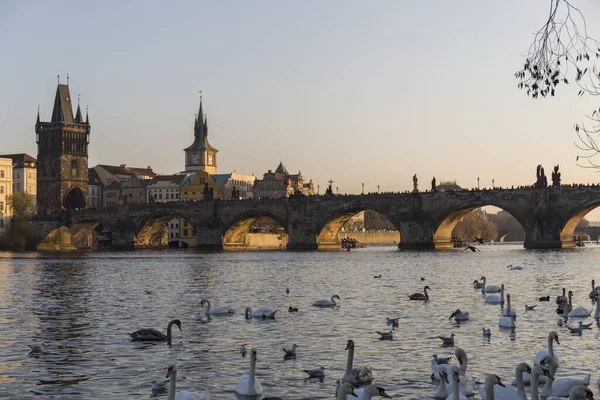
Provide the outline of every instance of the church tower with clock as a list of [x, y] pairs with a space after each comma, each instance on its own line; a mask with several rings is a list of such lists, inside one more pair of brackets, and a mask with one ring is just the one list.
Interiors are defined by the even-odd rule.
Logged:
[[188, 172], [205, 171], [211, 175], [217, 173], [217, 154], [218, 150], [211, 146], [207, 139], [208, 133], [207, 119], [205, 114], [203, 112], [202, 97], [201, 96], [198, 115], [196, 116], [194, 128], [194, 143], [185, 149], [185, 171]]

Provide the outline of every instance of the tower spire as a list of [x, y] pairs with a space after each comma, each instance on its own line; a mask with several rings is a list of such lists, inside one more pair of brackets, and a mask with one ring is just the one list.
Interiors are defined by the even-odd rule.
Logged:
[[37, 115], [37, 119], [36, 124], [39, 124], [40, 122], [40, 105], [38, 105]]
[[75, 120], [76, 123], [84, 123], [80, 106], [80, 94], [78, 94], [78, 103]]
[[85, 122], [88, 126], [89, 124], [89, 116], [88, 111], [88, 107], [86, 104], [86, 120]]
[[195, 127], [195, 136], [203, 137], [206, 136], [206, 131], [205, 127], [204, 116], [202, 100], [202, 91], [199, 91], [200, 95], [200, 99], [199, 110], [197, 116]]
[[67, 78], [66, 76], [67, 82], [67, 86], [69, 86], [69, 74], [67, 71]]

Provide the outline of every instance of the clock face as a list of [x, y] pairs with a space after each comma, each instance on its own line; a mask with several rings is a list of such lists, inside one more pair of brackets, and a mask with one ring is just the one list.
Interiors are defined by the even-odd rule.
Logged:
[[197, 154], [195, 154], [191, 156], [191, 164], [199, 164], [200, 156]]
[[208, 165], [213, 165], [213, 157], [212, 155], [208, 155]]

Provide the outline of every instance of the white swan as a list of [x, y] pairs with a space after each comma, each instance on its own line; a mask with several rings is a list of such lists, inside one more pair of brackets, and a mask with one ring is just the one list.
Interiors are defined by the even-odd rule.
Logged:
[[522, 266], [514, 265], [511, 264], [507, 266], [508, 269], [513, 270], [523, 270], [523, 267]]
[[357, 397], [355, 393], [354, 388], [348, 383], [344, 383], [340, 385], [341, 386], [337, 389], [336, 396], [336, 400], [345, 400], [349, 398]]
[[539, 386], [540, 378], [544, 378], [545, 381], [548, 377], [552, 375], [548, 369], [539, 365], [534, 365], [531, 375], [531, 400], [539, 400]]
[[278, 310], [278, 309], [273, 310], [272, 308], [268, 307], [260, 307], [256, 309], [253, 310], [252, 308], [248, 306], [245, 310], [245, 317], [248, 318], [253, 318], [274, 319], [275, 315]]
[[501, 289], [499, 293], [487, 294], [485, 295], [484, 299], [486, 303], [493, 304], [504, 304], [504, 284], [501, 284]]
[[[515, 319], [517, 317], [504, 315], [500, 317], [499, 322], [499, 327], [504, 328], [516, 328]], [[507, 294], [507, 305], [508, 305], [507, 309], [511, 309], [511, 305], [510, 294]]]
[[448, 397], [448, 389], [447, 384], [449, 384], [450, 383], [447, 376], [447, 369], [444, 367], [438, 369], [438, 374], [440, 382], [439, 383], [436, 389], [435, 395], [436, 396], [434, 397], [439, 399]]
[[469, 312], [465, 311], [460, 311], [462, 310], [458, 309], [454, 311], [449, 318], [450, 319], [452, 319], [454, 316], [454, 320], [457, 322], [464, 322], [468, 320], [469, 320]]
[[314, 301], [313, 306], [320, 307], [335, 307], [339, 305], [335, 302], [335, 298], [339, 301], [341, 301], [340, 297], [336, 294], [335, 294], [331, 296], [331, 299], [318, 299]]
[[[511, 386], [494, 386], [493, 392], [496, 399], [511, 400], [527, 400], [527, 396], [526, 396], [523, 378], [523, 373], [526, 372], [531, 373], [531, 368], [525, 363], [519, 363], [515, 370], [515, 375], [517, 379], [517, 390]], [[487, 393], [487, 389], [481, 389], [481, 387], [479, 391], [484, 400]]]
[[592, 311], [591, 309], [589, 310], [582, 306], [577, 307], [573, 309], [572, 306], [572, 291], [568, 292], [569, 303], [569, 307], [570, 311], [568, 312], [567, 317], [572, 318], [578, 318], [576, 317], [583, 318], [588, 317], [590, 316]]
[[501, 381], [501, 379], [496, 375], [492, 374], [488, 375], [485, 381], [485, 388], [481, 388], [481, 386], [477, 384], [477, 388], [483, 400], [495, 400], [495, 385], [499, 385], [499, 386], [503, 387], [505, 386]]
[[446, 400], [467, 400], [467, 397], [465, 395], [461, 394], [459, 389], [460, 381], [459, 369], [455, 366], [452, 369], [452, 373], [453, 389], [452, 394], [447, 397]]
[[595, 281], [596, 280], [592, 279], [591, 282], [592, 289], [588, 296], [590, 299], [595, 300], [596, 296], [596, 292]]
[[[591, 390], [584, 385], [580, 385], [574, 387], [570, 392], [568, 400], [594, 400], [593, 393]], [[546, 399], [547, 400], [563, 400], [563, 398], [553, 396]]]
[[168, 365], [166, 377], [170, 379], [169, 386], [168, 396], [168, 400], [210, 400], [209, 392], [206, 390], [201, 393], [185, 391], [176, 392], [176, 386], [177, 368], [175, 364]]
[[255, 376], [256, 368], [257, 353], [256, 349], [252, 349], [250, 356], [250, 368], [249, 372], [244, 372], [235, 387], [235, 392], [241, 395], [250, 396], [255, 396], [263, 394], [263, 389], [259, 381], [259, 379]]
[[553, 359], [556, 366], [559, 366], [559, 361], [557, 357], [554, 352], [553, 345], [554, 340], [560, 346], [559, 338], [557, 332], [552, 331], [548, 334], [547, 345], [547, 349], [539, 350], [534, 359], [534, 364], [540, 364], [545, 357], [549, 356]]
[[576, 386], [581, 385], [589, 385], [591, 377], [590, 373], [583, 379], [568, 378], [554, 379], [554, 374], [557, 366], [551, 356], [546, 356], [543, 361], [543, 364], [548, 366], [551, 374], [550, 375], [540, 394], [543, 397], [555, 396], [558, 397], [568, 397], [572, 389]]
[[373, 380], [372, 370], [366, 366], [353, 367], [353, 363], [355, 344], [353, 340], [348, 340], [346, 348], [347, 352], [347, 363], [344, 375], [342, 379], [342, 384], [347, 382], [355, 386], [363, 386], [371, 383]]
[[500, 286], [494, 285], [486, 285], [486, 277], [484, 276], [482, 276], [480, 280], [483, 282], [483, 285], [481, 289], [483, 294], [484, 293], [498, 292], [501, 290]]
[[[460, 365], [458, 367], [448, 364], [437, 364], [434, 359], [432, 362], [433, 377], [442, 380], [441, 374], [445, 374], [446, 377], [445, 382], [440, 388], [442, 382], [438, 385], [438, 389], [442, 395], [444, 393], [443, 389], [445, 385], [448, 391], [454, 391], [454, 380], [448, 380], [448, 376], [452, 376], [454, 367], [459, 371], [459, 394], [468, 397], [473, 394], [473, 383], [468, 381], [466, 377], [466, 372], [468, 364], [468, 358], [465, 351], [460, 347], [455, 349], [455, 356]], [[442, 396], [436, 396], [437, 397], [444, 397]]]
[[386, 398], [392, 398], [386, 392], [384, 388], [376, 385], [377, 384], [372, 384], [363, 388], [355, 389], [354, 393], [355, 397], [349, 394], [347, 395], [345, 400], [370, 400], [374, 397], [378, 396]]
[[206, 304], [207, 306], [206, 313], [212, 315], [229, 314], [233, 314], [234, 310], [230, 307], [226, 306], [219, 306], [211, 307], [211, 302], [207, 299], [202, 299], [200, 305], [202, 307]]

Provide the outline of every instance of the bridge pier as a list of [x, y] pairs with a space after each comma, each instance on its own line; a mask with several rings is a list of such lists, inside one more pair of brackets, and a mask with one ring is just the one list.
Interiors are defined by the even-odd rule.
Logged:
[[320, 247], [317, 242], [317, 230], [312, 226], [307, 226], [304, 224], [290, 223], [288, 227], [288, 237], [287, 250], [316, 250]]
[[436, 245], [433, 239], [434, 232], [433, 221], [407, 221], [397, 223], [400, 233], [400, 242], [398, 248], [402, 250], [414, 250], [435, 249]]
[[223, 250], [223, 239], [222, 228], [219, 226], [199, 226], [197, 230], [197, 244], [196, 248], [204, 250], [217, 251]]
[[541, 213], [540, 211], [534, 218], [524, 221], [524, 226], [526, 234], [524, 245], [525, 249], [551, 249], [572, 248], [576, 247], [573, 236], [561, 237], [561, 229], [563, 225], [559, 219], [547, 212]]

